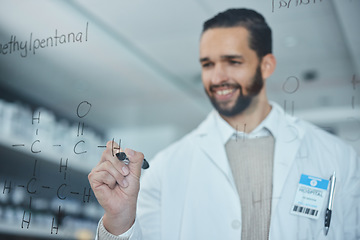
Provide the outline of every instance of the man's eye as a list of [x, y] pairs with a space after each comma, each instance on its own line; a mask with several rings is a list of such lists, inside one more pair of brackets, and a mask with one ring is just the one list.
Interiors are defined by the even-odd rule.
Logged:
[[213, 65], [212, 63], [208, 62], [207, 63], [203, 63], [202, 66], [203, 68], [207, 68]]
[[229, 63], [233, 65], [238, 65], [242, 64], [242, 62], [233, 60], [229, 60]]

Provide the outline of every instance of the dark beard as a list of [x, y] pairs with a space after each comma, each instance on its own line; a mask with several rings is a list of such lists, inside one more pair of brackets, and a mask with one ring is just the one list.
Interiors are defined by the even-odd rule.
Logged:
[[240, 89], [240, 95], [237, 99], [235, 104], [231, 109], [227, 109], [220, 106], [222, 105], [218, 103], [214, 97], [209, 96], [209, 94], [205, 89], [205, 91], [214, 107], [219, 113], [221, 115], [228, 117], [232, 117], [237, 115], [243, 112], [251, 103], [254, 97], [256, 97], [259, 93], [263, 87], [264, 83], [262, 77], [261, 71], [260, 69], [260, 65], [257, 66], [256, 72], [253, 78], [252, 77], [252, 82], [251, 86], [247, 89], [248, 95], [246, 96], [243, 95], [243, 91], [242, 86], [237, 84], [237, 86], [236, 87]]

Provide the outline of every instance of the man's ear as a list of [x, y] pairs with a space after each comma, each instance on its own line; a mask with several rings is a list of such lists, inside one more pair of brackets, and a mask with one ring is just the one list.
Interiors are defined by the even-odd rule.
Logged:
[[261, 70], [263, 79], [266, 79], [271, 76], [274, 71], [276, 67], [276, 59], [274, 55], [270, 53], [266, 55], [262, 58], [261, 65]]

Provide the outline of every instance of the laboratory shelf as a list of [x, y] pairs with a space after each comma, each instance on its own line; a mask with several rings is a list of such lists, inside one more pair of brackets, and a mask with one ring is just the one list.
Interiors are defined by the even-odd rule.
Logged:
[[4, 222], [0, 222], [0, 236], [6, 234], [11, 235], [15, 235], [14, 232], [18, 236], [37, 237], [41, 238], [54, 239], [75, 239], [74, 235], [66, 230], [66, 229], [63, 230], [58, 232], [58, 234], [51, 234], [50, 230], [42, 228], [43, 227], [38, 226], [26, 228], [21, 228], [20, 224], [11, 224]]

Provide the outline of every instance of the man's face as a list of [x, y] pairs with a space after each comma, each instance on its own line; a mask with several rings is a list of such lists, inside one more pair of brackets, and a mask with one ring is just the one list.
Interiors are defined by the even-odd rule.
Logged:
[[202, 36], [200, 43], [200, 60], [202, 67], [202, 79], [205, 90], [216, 110], [222, 115], [230, 117], [242, 113], [251, 103], [263, 88], [263, 82], [260, 65], [256, 52], [249, 47], [248, 36], [248, 31], [242, 27], [234, 27], [230, 28], [216, 28], [205, 31]]

